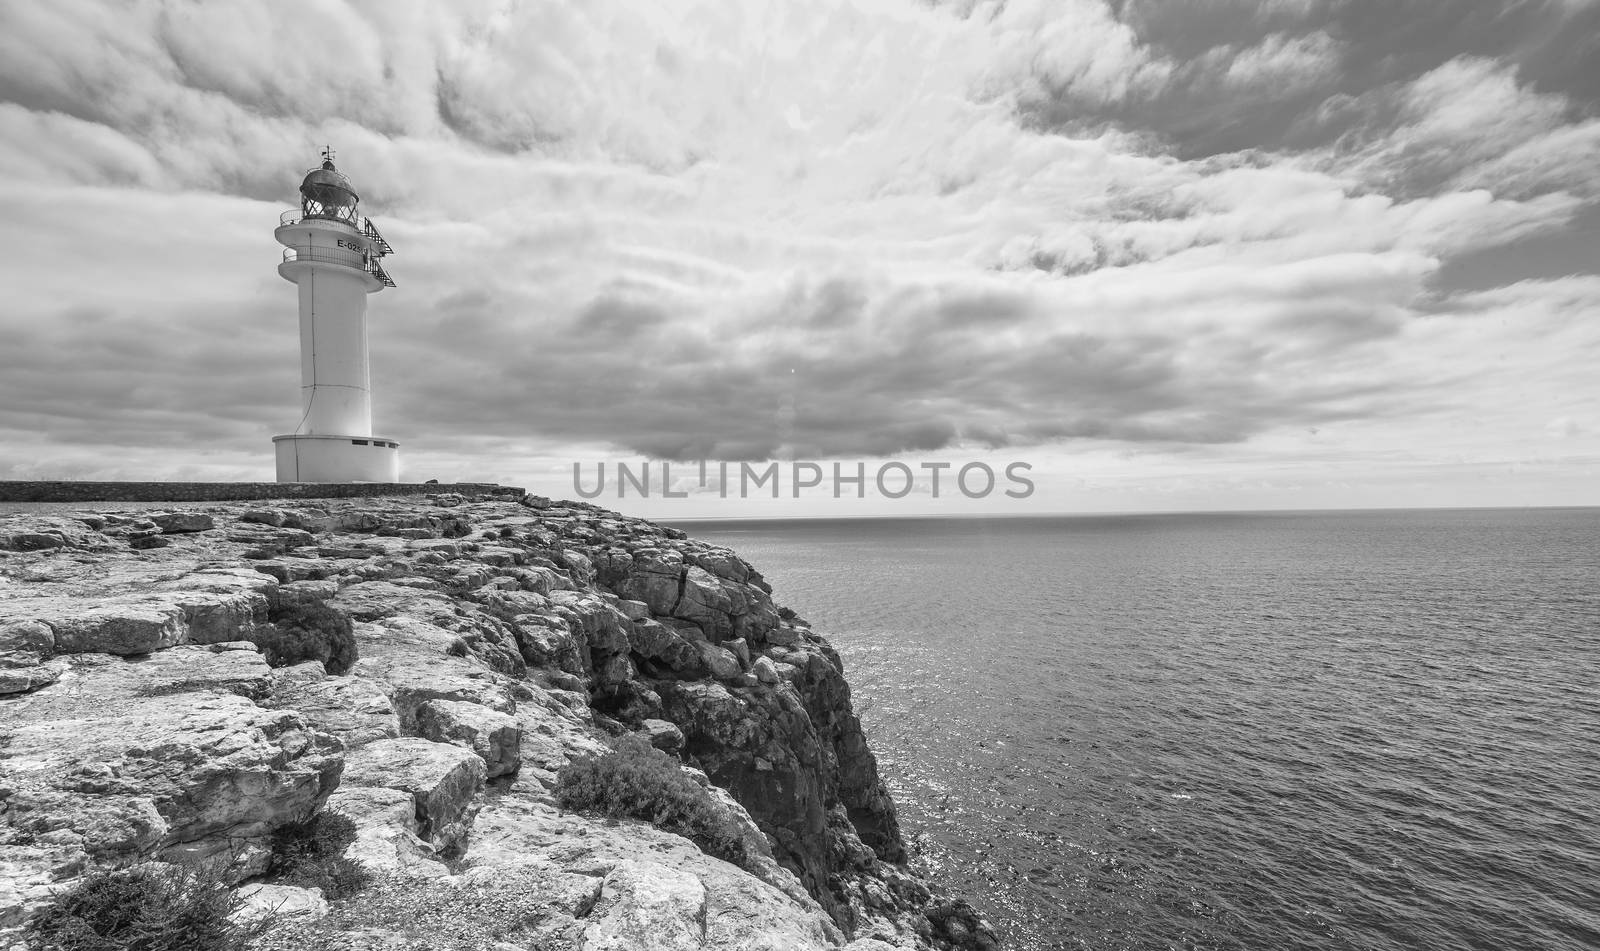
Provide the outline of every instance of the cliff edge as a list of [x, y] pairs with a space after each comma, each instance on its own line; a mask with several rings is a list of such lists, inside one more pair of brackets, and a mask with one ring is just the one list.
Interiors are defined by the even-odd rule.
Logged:
[[[441, 495], [423, 498], [195, 505], [167, 511], [0, 516], [0, 948], [22, 948], [27, 919], [95, 871], [167, 863], [218, 867], [252, 914], [271, 908], [278, 926], [256, 941], [256, 948], [489, 949], [993, 949], [994, 935], [965, 902], [940, 899], [908, 869], [895, 811], [855, 714], [837, 652], [796, 615], [774, 604], [764, 578], [730, 550], [582, 503]], [[672, 755], [735, 829], [737, 857], [728, 862], [658, 824], [561, 808], [563, 767], [603, 756], [629, 733]], [[336, 900], [281, 875], [285, 842], [333, 816], [348, 830], [336, 857], [361, 874]], [[343, 637], [308, 645], [305, 620], [318, 615], [347, 625]]]

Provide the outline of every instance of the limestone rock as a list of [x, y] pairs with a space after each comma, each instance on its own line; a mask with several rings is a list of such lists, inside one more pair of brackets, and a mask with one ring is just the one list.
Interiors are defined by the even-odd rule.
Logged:
[[646, 619], [632, 623], [628, 634], [630, 645], [634, 653], [657, 662], [671, 672], [688, 676], [699, 674], [707, 670], [707, 664], [700, 651], [699, 644], [703, 643], [703, 635], [695, 628], [691, 628], [695, 636], [687, 636], [683, 630], [652, 619]]
[[183, 613], [187, 641], [199, 644], [207, 644], [250, 639], [258, 625], [266, 623], [270, 604], [267, 595], [254, 591], [187, 591], [173, 596], [172, 600]]
[[[307, 819], [338, 782], [342, 760], [329, 743], [293, 712], [264, 710], [237, 694], [193, 690], [173, 676], [194, 677], [204, 665], [196, 663], [179, 675], [176, 663], [154, 672], [134, 670], [145, 665], [111, 658], [94, 658], [95, 664], [75, 664], [57, 683], [7, 703], [6, 756], [0, 763], [0, 787], [9, 790], [0, 826], [28, 835], [57, 831], [78, 837], [77, 851], [97, 859], [136, 858], [167, 853], [206, 857], [226, 856], [240, 846], [260, 848], [275, 828]], [[226, 661], [214, 684], [237, 684], [241, 678], [229, 670], [231, 658], [259, 657], [248, 651], [209, 652], [193, 648], [192, 662], [207, 657]]]
[[[270, 831], [324, 809], [350, 818], [358, 831], [344, 856], [382, 875], [372, 897], [336, 902], [320, 923], [365, 948], [470, 944], [494, 921], [500, 950], [611, 945], [812, 951], [842, 944], [841, 925], [857, 934], [856, 948], [986, 947], [981, 918], [935, 902], [905, 867], [894, 811], [854, 714], [838, 655], [798, 617], [775, 606], [764, 578], [731, 551], [584, 503], [531, 500], [528, 505], [444, 497], [206, 506], [212, 528], [188, 510], [43, 519], [0, 515], [0, 692], [0, 760], [0, 929], [92, 862], [213, 857], [242, 844], [235, 876], [262, 871]], [[631, 727], [679, 754], [740, 829], [746, 848], [739, 869], [645, 823], [563, 815], [555, 806], [556, 773], [573, 758], [605, 750], [604, 734]], [[314, 662], [271, 671], [248, 642], [272, 610], [320, 600], [353, 617], [361, 661], [337, 678]], [[126, 543], [141, 538], [176, 543], [136, 553]], [[310, 930], [299, 946], [323, 946]]]
[[356, 620], [369, 621], [401, 614], [410, 614], [419, 601], [445, 601], [445, 595], [420, 590], [383, 581], [371, 581], [357, 584], [341, 589], [336, 597], [328, 602]]
[[0, 525], [0, 550], [21, 552], [44, 551], [59, 549], [102, 549], [111, 547], [111, 540], [76, 519], [41, 516], [19, 516], [5, 519]]
[[403, 872], [408, 875], [441, 876], [449, 874], [438, 859], [437, 850], [418, 835], [418, 813], [415, 795], [407, 790], [383, 787], [365, 787], [346, 782], [328, 798], [325, 809], [327, 813], [348, 818], [356, 828], [356, 838], [344, 851], [344, 857], [373, 873]]
[[736, 656], [725, 648], [705, 642], [701, 642], [696, 645], [705, 665], [718, 680], [730, 680], [738, 677], [744, 672]]
[[166, 601], [131, 600], [104, 603], [71, 612], [65, 607], [45, 621], [54, 629], [57, 649], [62, 652], [93, 652], [124, 655], [144, 654], [174, 646], [181, 641], [185, 633], [181, 608]]
[[[580, 947], [724, 949], [730, 951], [818, 951], [836, 946], [841, 934], [790, 873], [771, 865], [774, 884], [707, 855], [683, 838], [631, 820], [617, 824], [578, 815], [564, 815], [551, 806], [508, 797], [489, 802], [477, 817], [464, 876], [502, 877], [520, 869], [592, 876], [601, 883], [597, 902], [579, 925], [586, 942]], [[692, 943], [654, 944], [642, 928], [648, 920], [659, 923], [661, 936]]]
[[310, 533], [302, 530], [289, 528], [275, 528], [263, 525], [237, 525], [227, 535], [228, 541], [247, 546], [240, 554], [246, 558], [258, 559], [274, 557], [313, 544], [314, 540]]
[[[831, 891], [826, 882], [842, 870], [835, 857], [847, 853], [849, 843], [858, 837], [889, 861], [903, 855], [892, 805], [882, 787], [863, 740], [859, 740], [859, 726], [838, 697], [825, 701], [840, 707], [823, 709], [823, 685], [807, 685], [819, 695], [814, 706], [789, 684], [730, 689], [719, 684], [665, 682], [659, 685], [667, 716], [683, 730], [697, 765], [748, 809], [772, 843], [778, 860], [798, 871], [801, 880], [841, 924], [852, 925], [860, 912]], [[830, 811], [841, 801], [850, 815], [841, 825], [829, 823]], [[838, 673], [819, 657], [821, 666]]]
[[641, 725], [642, 730], [650, 744], [654, 747], [674, 754], [683, 748], [685, 741], [684, 733], [674, 724], [660, 719], [644, 719]]
[[31, 619], [20, 619], [8, 620], [0, 619], [0, 652], [17, 652], [30, 653], [42, 659], [51, 656], [55, 651], [55, 635], [53, 630], [42, 622]]
[[582, 636], [574, 633], [568, 621], [554, 615], [526, 614], [513, 618], [513, 628], [520, 652], [529, 667], [557, 669], [580, 678], [586, 673], [587, 654]]
[[345, 779], [353, 785], [383, 787], [411, 792], [415, 802], [419, 836], [446, 851], [461, 846], [466, 836], [467, 811], [473, 797], [482, 786], [486, 772], [484, 761], [472, 752], [453, 745], [414, 737], [403, 737], [373, 742], [347, 755]]
[[50, 663], [28, 662], [28, 655], [10, 653], [0, 655], [0, 696], [30, 692], [55, 683], [60, 677], [63, 665]]
[[388, 694], [379, 683], [357, 677], [327, 676], [320, 663], [312, 661], [283, 670], [273, 679], [267, 704], [274, 707], [297, 710], [316, 729], [337, 737], [348, 747], [360, 746], [376, 740], [400, 736], [400, 721]]
[[478, 704], [508, 715], [516, 711], [516, 703], [506, 678], [466, 659], [396, 648], [392, 645], [362, 643], [363, 658], [348, 672], [353, 676], [378, 682], [386, 686], [404, 733], [415, 730], [417, 710], [422, 703], [431, 700], [463, 701]]
[[477, 597], [493, 615], [510, 621], [520, 615], [541, 613], [549, 609], [550, 603], [548, 596], [530, 591], [509, 591], [495, 590], [476, 592]]
[[241, 522], [262, 524], [271, 527], [284, 527], [309, 532], [322, 532], [328, 530], [333, 522], [326, 510], [317, 507], [295, 508], [274, 508], [248, 509], [238, 517]]
[[645, 602], [626, 599], [619, 599], [617, 606], [630, 621], [643, 621], [649, 619], [650, 615], [649, 607]]
[[629, 860], [618, 864], [605, 877], [600, 898], [582, 934], [582, 947], [596, 951], [633, 951], [641, 949], [696, 951], [706, 947], [706, 888], [696, 876], [663, 865]]
[[626, 575], [617, 581], [614, 587], [620, 597], [645, 602], [654, 616], [675, 618], [697, 624], [714, 642], [738, 637], [757, 638], [777, 624], [778, 618], [767, 592], [751, 584], [719, 577], [700, 565], [686, 562], [682, 553], [674, 548], [647, 548], [633, 552]]
[[513, 772], [520, 766], [522, 730], [513, 717], [475, 703], [437, 699], [424, 702], [417, 708], [416, 719], [419, 735], [432, 741], [457, 745], [476, 753], [485, 763], [487, 777], [491, 778]]
[[278, 586], [275, 597], [271, 606], [281, 608], [292, 606], [301, 606], [328, 601], [338, 594], [339, 588], [337, 582], [325, 579], [319, 580], [298, 580]]
[[212, 530], [215, 526], [212, 516], [206, 513], [177, 511], [148, 513], [146, 517], [158, 526], [164, 534], [173, 534], [197, 533]]

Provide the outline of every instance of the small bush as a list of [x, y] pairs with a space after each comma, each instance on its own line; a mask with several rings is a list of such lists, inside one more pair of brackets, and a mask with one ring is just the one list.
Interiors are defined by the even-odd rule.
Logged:
[[339, 611], [319, 602], [289, 605], [273, 613], [269, 624], [257, 630], [253, 639], [273, 667], [287, 666], [310, 660], [321, 661], [331, 674], [344, 674], [359, 657], [351, 621]]
[[244, 903], [224, 882], [221, 866], [192, 867], [152, 864], [129, 869], [92, 873], [29, 920], [24, 931], [34, 951], [243, 951], [249, 942], [276, 923], [272, 914], [240, 922], [231, 917]]
[[357, 829], [349, 817], [323, 812], [305, 823], [283, 827], [274, 834], [268, 872], [278, 883], [308, 888], [321, 888], [326, 899], [335, 900], [349, 897], [367, 887], [372, 877], [361, 865], [343, 857], [344, 850], [356, 837]]
[[741, 827], [711, 795], [678, 767], [677, 761], [636, 735], [625, 735], [615, 740], [613, 750], [599, 757], [582, 757], [571, 761], [559, 771], [555, 793], [562, 808], [616, 818], [629, 817], [645, 820], [664, 830], [686, 836], [708, 854], [741, 865], [747, 860]]

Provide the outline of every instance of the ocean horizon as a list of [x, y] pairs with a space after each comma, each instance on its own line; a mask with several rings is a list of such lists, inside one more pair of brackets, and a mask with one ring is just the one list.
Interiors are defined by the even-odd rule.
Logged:
[[980, 519], [950, 518], [673, 520], [670, 524], [738, 551], [772, 582], [775, 596], [835, 643], [920, 865], [953, 893], [968, 895], [1017, 949], [1233, 949], [1588, 948], [1600, 944], [1600, 833], [1591, 819], [1600, 751], [1600, 710], [1590, 685], [1600, 654], [1600, 509], [1586, 507], [1088, 515]]

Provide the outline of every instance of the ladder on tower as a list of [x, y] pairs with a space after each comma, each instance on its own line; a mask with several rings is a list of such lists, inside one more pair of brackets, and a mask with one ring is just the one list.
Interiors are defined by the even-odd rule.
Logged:
[[364, 220], [363, 234], [373, 246], [379, 256], [386, 256], [393, 253], [392, 248], [373, 223], [369, 217]]

